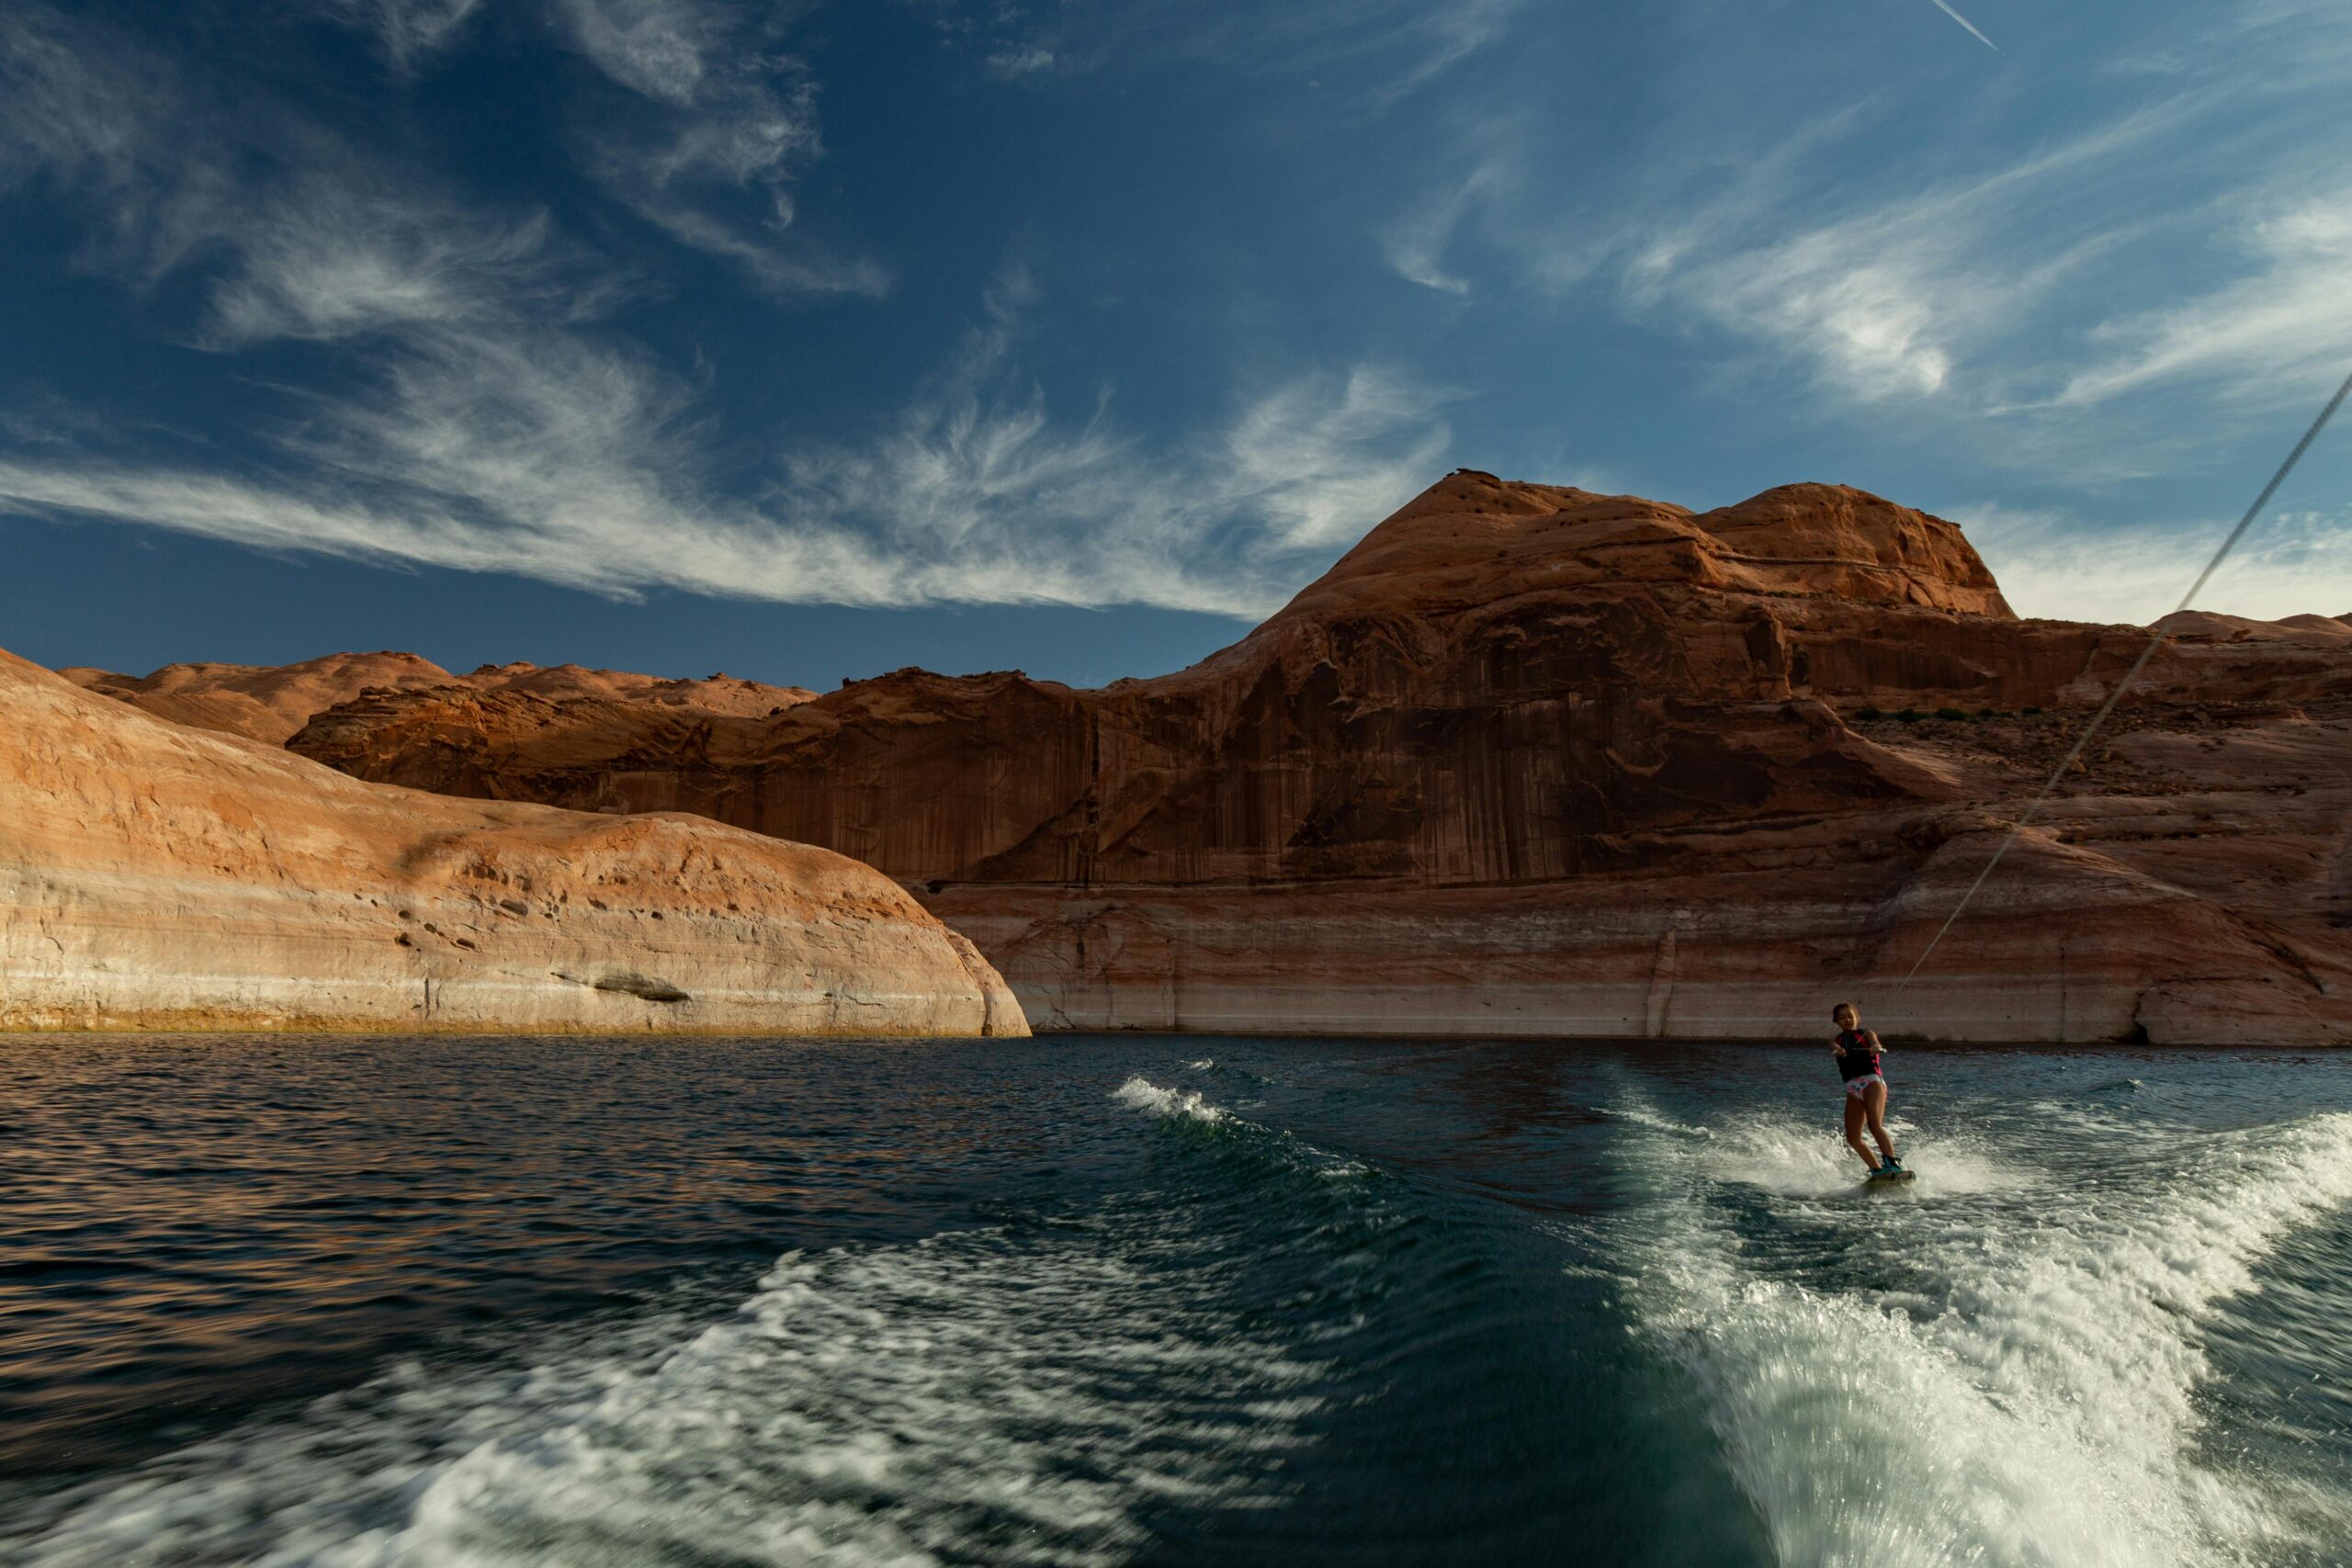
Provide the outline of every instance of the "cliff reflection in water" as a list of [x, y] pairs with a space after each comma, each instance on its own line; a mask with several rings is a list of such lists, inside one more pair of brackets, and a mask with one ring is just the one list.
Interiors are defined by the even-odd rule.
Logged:
[[22, 1479], [118, 1465], [176, 1445], [262, 1406], [337, 1388], [379, 1359], [459, 1335], [524, 1333], [536, 1318], [626, 1305], [650, 1289], [737, 1291], [784, 1249], [854, 1236], [919, 1235], [958, 1209], [964, 1171], [1018, 1155], [1023, 1140], [996, 1135], [987, 1106], [939, 1083], [940, 1064], [960, 1045], [861, 1043], [854, 1083], [833, 1068], [834, 1052], [762, 1043], [71, 1036], [0, 1039], [9, 1172], [0, 1196], [9, 1243], [0, 1265], [0, 1474]]

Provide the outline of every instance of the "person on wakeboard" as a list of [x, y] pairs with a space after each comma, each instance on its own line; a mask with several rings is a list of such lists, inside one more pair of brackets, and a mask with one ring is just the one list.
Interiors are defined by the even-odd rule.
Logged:
[[[1844, 1133], [1846, 1141], [1876, 1177], [1890, 1177], [1904, 1173], [1883, 1120], [1888, 1090], [1881, 1067], [1883, 1044], [1874, 1032], [1860, 1028], [1858, 1010], [1849, 1002], [1839, 1002], [1830, 1014], [1839, 1032], [1832, 1046], [1845, 1087]], [[1862, 1134], [1865, 1124], [1883, 1156], [1883, 1164], [1873, 1158]]]

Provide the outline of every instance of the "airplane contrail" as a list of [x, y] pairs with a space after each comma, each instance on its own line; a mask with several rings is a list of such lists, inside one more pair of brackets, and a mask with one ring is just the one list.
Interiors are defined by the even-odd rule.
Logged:
[[2000, 51], [1984, 34], [1945, 0], [1931, 0], [1935, 5], [1979, 40], [1996, 52]]

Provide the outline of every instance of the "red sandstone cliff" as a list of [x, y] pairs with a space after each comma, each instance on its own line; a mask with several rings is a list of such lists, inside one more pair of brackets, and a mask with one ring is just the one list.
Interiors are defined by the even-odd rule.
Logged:
[[0, 652], [0, 716], [10, 743], [0, 754], [0, 1029], [366, 1029], [909, 1035], [1027, 1033], [1018, 1008], [987, 962], [888, 878], [842, 856], [687, 817], [600, 818], [538, 806], [469, 802], [361, 783], [272, 747], [182, 727], [96, 696]]
[[[1956, 526], [1847, 488], [1798, 484], [1712, 513], [1463, 473], [1431, 487], [1243, 641], [1182, 673], [1085, 692], [1005, 673], [956, 679], [901, 671], [760, 718], [691, 718], [622, 698], [553, 702], [516, 690], [379, 691], [315, 716], [290, 744], [365, 778], [618, 812], [679, 808], [850, 853], [904, 881], [981, 945], [1041, 1022], [1084, 1027], [1747, 1036], [1818, 1034], [1833, 995], [1857, 994], [1888, 1030], [1942, 1038], [2324, 1042], [2351, 1040], [2352, 626], [2312, 616], [2263, 627], [2199, 620], [2159, 658], [2108, 736], [1905, 993], [1894, 987], [2095, 704], [2152, 635], [2141, 628], [2018, 621]], [[1909, 723], [1869, 711], [1997, 710], [1997, 716]]]
[[807, 688], [770, 686], [718, 673], [705, 680], [673, 680], [569, 665], [545, 668], [526, 662], [484, 666], [462, 677], [412, 653], [340, 653], [288, 666], [262, 667], [219, 663], [175, 663], [140, 677], [85, 667], [71, 667], [57, 671], [85, 688], [178, 723], [280, 745], [301, 728], [311, 716], [372, 691], [390, 692], [457, 686], [474, 690], [526, 692], [555, 702], [588, 698], [621, 700], [684, 712], [757, 717], [815, 697]]

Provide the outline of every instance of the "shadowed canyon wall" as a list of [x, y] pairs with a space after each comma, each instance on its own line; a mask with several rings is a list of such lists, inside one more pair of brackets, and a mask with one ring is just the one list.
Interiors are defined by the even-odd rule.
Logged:
[[757, 716], [661, 708], [628, 697], [450, 686], [368, 692], [312, 717], [288, 745], [363, 779], [616, 813], [678, 809], [853, 854], [903, 882], [989, 953], [1041, 1026], [1814, 1038], [1833, 999], [1853, 994], [1891, 1031], [1945, 1039], [2341, 1042], [2352, 1037], [2346, 825], [2352, 804], [2352, 626], [2317, 615], [2270, 625], [2188, 616], [2096, 749], [1906, 988], [1897, 984], [2096, 704], [2154, 634], [2142, 628], [2019, 621], [1956, 526], [1848, 488], [1797, 484], [1709, 513], [1460, 472], [1405, 507], [1245, 640], [1182, 673], [1081, 692], [1010, 672], [953, 679], [907, 670]]

